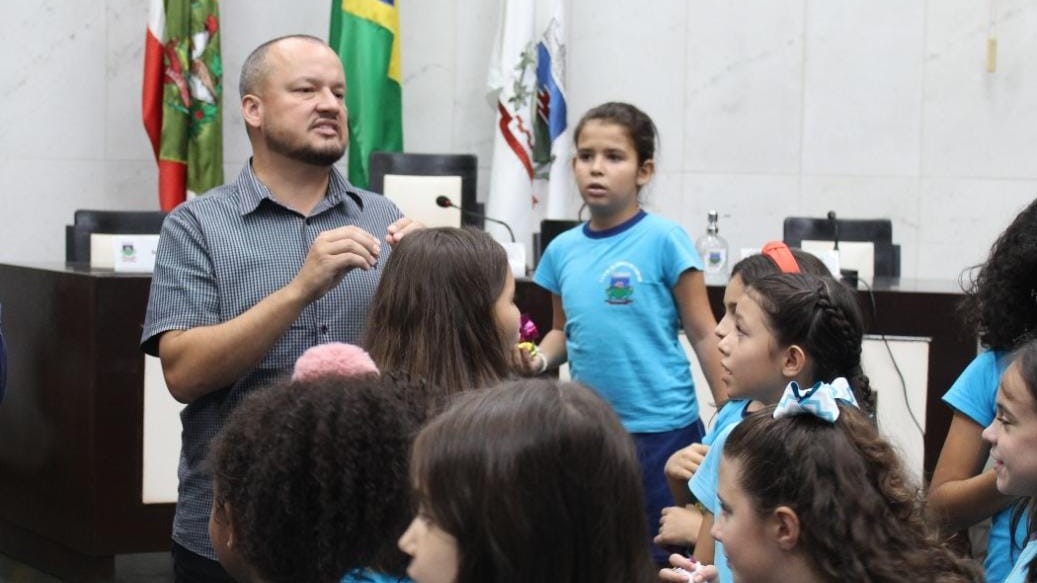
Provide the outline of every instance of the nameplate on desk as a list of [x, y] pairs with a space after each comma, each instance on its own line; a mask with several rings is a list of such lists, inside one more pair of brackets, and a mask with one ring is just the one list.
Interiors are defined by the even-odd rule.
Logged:
[[92, 268], [111, 269], [117, 272], [135, 272], [149, 273], [153, 271], [159, 235], [125, 235], [99, 234], [95, 233], [90, 235], [91, 245], [91, 260], [90, 264]]

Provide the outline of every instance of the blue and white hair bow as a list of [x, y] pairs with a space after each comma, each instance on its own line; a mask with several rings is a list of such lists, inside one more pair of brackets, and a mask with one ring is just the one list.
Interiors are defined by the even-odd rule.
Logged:
[[806, 390], [801, 389], [797, 382], [793, 381], [788, 384], [773, 413], [774, 419], [804, 414], [813, 415], [831, 423], [835, 422], [839, 416], [838, 402], [841, 401], [855, 407], [859, 407], [848, 382], [844, 377], [838, 377], [830, 383], [819, 382]]

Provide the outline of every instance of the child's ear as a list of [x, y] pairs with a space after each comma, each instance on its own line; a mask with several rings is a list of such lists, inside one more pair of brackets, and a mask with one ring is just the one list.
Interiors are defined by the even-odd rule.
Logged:
[[780, 506], [774, 510], [772, 515], [773, 523], [773, 538], [779, 548], [785, 551], [791, 551], [797, 546], [800, 533], [800, 523], [797, 515], [794, 510], [786, 506]]
[[786, 348], [783, 356], [782, 369], [782, 375], [789, 379], [797, 379], [807, 368], [807, 356], [804, 350], [797, 345], [793, 344]]
[[235, 533], [232, 515], [229, 502], [223, 501], [224, 502], [214, 503], [213, 508], [213, 519], [221, 525], [225, 534], [225, 544], [228, 549], [232, 548], [234, 543]]
[[636, 181], [637, 186], [641, 187], [649, 182], [654, 174], [654, 159], [646, 159], [641, 165], [638, 170]]

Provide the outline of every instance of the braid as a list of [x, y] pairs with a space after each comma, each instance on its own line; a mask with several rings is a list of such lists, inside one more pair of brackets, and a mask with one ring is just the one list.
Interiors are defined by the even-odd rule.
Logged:
[[749, 286], [749, 291], [767, 314], [771, 330], [781, 346], [796, 344], [811, 356], [813, 380], [830, 382], [837, 377], [846, 377], [862, 410], [870, 417], [874, 415], [875, 400], [868, 379], [861, 369], [861, 345], [863, 337], [863, 319], [855, 296], [848, 288], [831, 277], [802, 274], [777, 274], [761, 277]]
[[[861, 365], [863, 330], [859, 310], [847, 310], [848, 305], [856, 308], [856, 302], [851, 298], [833, 297], [833, 288], [836, 296], [848, 290], [842, 284], [833, 280], [819, 279], [816, 286], [817, 299], [815, 321], [822, 318], [832, 333], [833, 346], [828, 351], [832, 359], [819, 359], [818, 377], [828, 379], [838, 376], [846, 377], [862, 410], [871, 417], [875, 413], [875, 398], [868, 378], [863, 372]], [[845, 297], [851, 294], [843, 293]], [[848, 304], [847, 299], [853, 302]]]

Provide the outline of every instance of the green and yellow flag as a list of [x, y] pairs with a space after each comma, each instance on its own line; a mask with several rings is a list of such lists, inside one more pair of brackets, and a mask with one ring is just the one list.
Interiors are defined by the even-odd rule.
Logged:
[[358, 187], [367, 188], [369, 183], [369, 156], [372, 151], [403, 151], [400, 46], [398, 9], [395, 0], [333, 0], [329, 44], [339, 55], [343, 63], [347, 84], [347, 104], [349, 111], [350, 144], [349, 151], [349, 181]]

